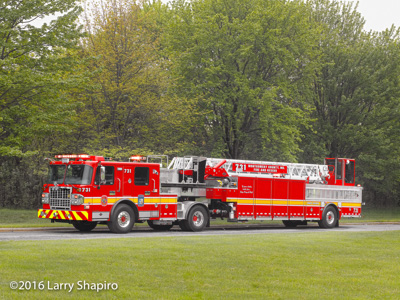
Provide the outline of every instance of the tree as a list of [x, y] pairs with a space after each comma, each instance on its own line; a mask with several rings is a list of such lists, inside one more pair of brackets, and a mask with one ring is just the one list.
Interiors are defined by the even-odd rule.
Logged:
[[[0, 1], [0, 156], [0, 186], [5, 188], [0, 195], [0, 206], [9, 205], [27, 206], [32, 205], [32, 189], [40, 193], [40, 177], [36, 176], [43, 170], [38, 168], [38, 162], [49, 149], [56, 138], [69, 131], [73, 125], [71, 117], [74, 113], [75, 106], [66, 95], [66, 90], [79, 84], [80, 79], [70, 73], [76, 64], [75, 53], [78, 41], [82, 34], [79, 27], [74, 23], [81, 10], [72, 0], [39, 0], [23, 1], [11, 0], [9, 1]], [[38, 27], [34, 22], [40, 18], [59, 12], [59, 17]], [[22, 203], [25, 199], [31, 203]]]
[[304, 150], [303, 159], [311, 162], [315, 160], [322, 161], [322, 157], [352, 157], [358, 159], [358, 173], [362, 183], [367, 184], [367, 191], [379, 198], [385, 198], [399, 187], [399, 140], [398, 136], [400, 104], [399, 67], [400, 50], [399, 45], [399, 32], [394, 27], [383, 32], [365, 32], [363, 19], [357, 11], [357, 7], [351, 3], [323, 0], [309, 1], [313, 11], [313, 18], [323, 26], [319, 47], [321, 51], [321, 61], [322, 67], [314, 83], [313, 99], [315, 110], [313, 115], [316, 119], [313, 130], [305, 132], [307, 136]]
[[[0, 108], [0, 129], [0, 155], [7, 156], [21, 156], [35, 153], [30, 147], [35, 137], [41, 137], [59, 130], [64, 131], [71, 111], [69, 106], [63, 107], [64, 104], [69, 104], [62, 92], [73, 83], [74, 77], [70, 73], [74, 58], [71, 52], [76, 47], [78, 40], [82, 35], [78, 27], [74, 23], [81, 10], [75, 5], [75, 1], [54, 0], [48, 1], [41, 0], [27, 1], [14, 1], [0, 1]], [[32, 22], [42, 17], [56, 13], [63, 13], [58, 18], [40, 27], [35, 27]]]
[[206, 138], [213, 147], [209, 151], [214, 155], [221, 155], [232, 158], [251, 157], [276, 159], [295, 160], [300, 136], [299, 126], [308, 122], [308, 105], [305, 99], [309, 89], [316, 63], [315, 45], [317, 32], [308, 18], [307, 6], [300, 1], [262, 0], [204, 0], [202, 1], [177, 1], [172, 4], [173, 14], [166, 36], [170, 58], [173, 62], [173, 71], [180, 84], [180, 94], [190, 98], [198, 98], [201, 110], [207, 113], [204, 119]]
[[90, 131], [91, 124], [85, 125], [92, 137], [90, 142], [87, 137], [84, 141], [89, 143], [89, 147], [114, 153], [114, 155], [131, 155], [135, 150], [145, 154], [150, 152], [181, 151], [185, 142], [185, 134], [190, 127], [192, 106], [190, 102], [183, 98], [178, 98], [168, 92], [167, 86], [171, 84], [166, 72], [168, 64], [159, 53], [159, 41], [161, 28], [156, 23], [156, 13], [165, 9], [161, 3], [155, 3], [150, 7], [147, 3], [129, 0], [108, 1], [110, 2], [96, 1], [89, 3], [87, 12], [86, 25], [89, 35], [83, 45], [85, 57], [92, 58], [88, 67], [90, 71], [94, 73], [85, 95], [86, 112], [95, 125], [94, 129]]

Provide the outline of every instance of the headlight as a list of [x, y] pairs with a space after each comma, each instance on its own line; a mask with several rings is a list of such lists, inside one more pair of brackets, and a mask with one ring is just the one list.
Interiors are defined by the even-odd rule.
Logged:
[[49, 204], [49, 193], [42, 193], [42, 204]]
[[72, 194], [71, 197], [71, 205], [82, 205], [84, 202], [84, 196], [83, 196], [79, 194]]

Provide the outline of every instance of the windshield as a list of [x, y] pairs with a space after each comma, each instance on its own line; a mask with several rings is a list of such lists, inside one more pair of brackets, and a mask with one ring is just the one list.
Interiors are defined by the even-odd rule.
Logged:
[[93, 169], [91, 166], [85, 165], [68, 165], [65, 180], [65, 184], [69, 184], [86, 185], [90, 184], [92, 179]]
[[66, 166], [64, 165], [53, 165], [49, 167], [49, 169], [48, 178], [46, 183], [52, 183], [57, 182], [57, 184], [59, 184], [63, 183], [64, 179], [65, 169]]

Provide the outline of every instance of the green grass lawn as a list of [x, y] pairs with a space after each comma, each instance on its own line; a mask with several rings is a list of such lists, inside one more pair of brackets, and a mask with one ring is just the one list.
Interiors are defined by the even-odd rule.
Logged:
[[[5, 209], [0, 209], [0, 228], [15, 227], [58, 227], [65, 226], [70, 227], [73, 225], [62, 223], [51, 223], [50, 220], [42, 219], [37, 218], [37, 210], [27, 210]], [[400, 222], [400, 207], [392, 208], [373, 208], [363, 208], [362, 218], [343, 218], [341, 223], [385, 222]], [[211, 224], [220, 225], [227, 224], [227, 220], [213, 220]], [[282, 223], [278, 221], [269, 222], [251, 221], [250, 224], [263, 224], [267, 223], [278, 224]], [[231, 225], [236, 223], [228, 223]]]
[[365, 205], [362, 209], [362, 217], [360, 218], [342, 218], [342, 222], [350, 223], [353, 222], [400, 222], [400, 207], [384, 208], [373, 208], [365, 207]]
[[69, 224], [59, 223], [53, 223], [49, 220], [39, 219], [37, 216], [37, 210], [28, 210], [6, 209], [0, 209], [0, 228], [15, 227], [13, 228], [30, 227], [52, 227], [73, 226]]
[[[0, 299], [49, 299], [60, 298], [87, 299], [91, 298], [110, 299], [322, 299], [400, 299], [400, 251], [399, 232], [346, 233], [321, 231], [317, 233], [241, 235], [235, 236], [215, 236], [132, 238], [88, 240], [42, 241], [14, 241], [0, 242]], [[78, 280], [90, 283], [118, 283], [118, 289], [101, 291], [77, 290]], [[11, 290], [10, 281], [44, 281], [45, 289], [25, 291]], [[73, 291], [47, 291], [48, 284], [51, 288], [57, 283], [75, 283]]]

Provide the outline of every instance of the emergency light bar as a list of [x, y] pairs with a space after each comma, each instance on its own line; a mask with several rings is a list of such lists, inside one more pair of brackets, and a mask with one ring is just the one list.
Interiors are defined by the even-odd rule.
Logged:
[[132, 162], [133, 161], [141, 162], [139, 161], [145, 161], [146, 159], [146, 157], [142, 156], [138, 156], [138, 155], [136, 156], [132, 156], [128, 159]]
[[92, 161], [98, 161], [98, 162], [107, 160], [104, 157], [100, 156], [95, 156], [84, 154], [60, 154], [55, 156], [56, 159], [61, 159], [63, 163], [69, 163], [70, 160], [79, 161], [87, 160]]
[[78, 155], [74, 154], [65, 154], [61, 155], [57, 155], [54, 157], [59, 159], [66, 158], [71, 159], [76, 158], [84, 158], [89, 159], [90, 157], [90, 155], [82, 154]]

